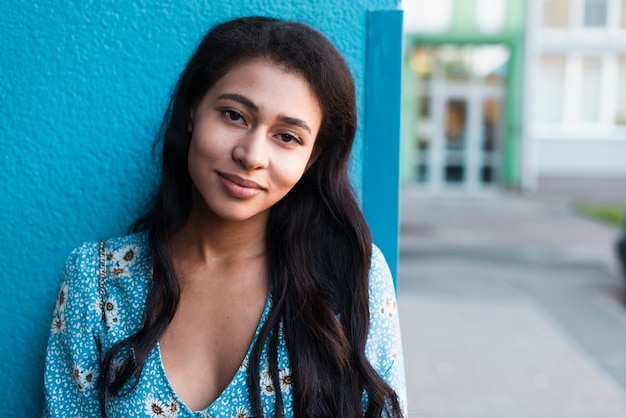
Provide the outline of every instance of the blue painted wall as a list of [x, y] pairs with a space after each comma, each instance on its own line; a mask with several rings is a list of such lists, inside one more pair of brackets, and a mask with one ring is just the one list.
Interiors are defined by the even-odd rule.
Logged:
[[[367, 10], [393, 10], [398, 8], [399, 0], [317, 0], [313, 1], [253, 0], [245, 2], [205, 1], [110, 1], [53, 0], [26, 2], [12, 0], [0, 3], [0, 165], [1, 226], [0, 267], [2, 272], [0, 314], [0, 403], [8, 410], [20, 408], [19, 416], [37, 416], [42, 404], [41, 387], [45, 346], [61, 268], [71, 249], [83, 242], [122, 234], [141, 210], [155, 183], [156, 161], [150, 150], [171, 87], [199, 38], [215, 22], [242, 15], [261, 14], [304, 21], [326, 33], [344, 54], [353, 72], [357, 86], [361, 126], [355, 149], [351, 175], [358, 190], [362, 192], [364, 151], [363, 120], [364, 116]], [[370, 223], [382, 222], [382, 217], [373, 213]], [[387, 233], [397, 238], [397, 227]]]

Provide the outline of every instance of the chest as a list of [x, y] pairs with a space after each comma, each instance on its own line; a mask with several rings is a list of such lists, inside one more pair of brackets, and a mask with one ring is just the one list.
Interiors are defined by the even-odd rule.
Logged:
[[[181, 418], [188, 417], [219, 417], [252, 416], [252, 409], [249, 397], [248, 379], [250, 354], [249, 352], [232, 379], [221, 393], [206, 407], [198, 407], [189, 402], [170, 381], [171, 377], [165, 370], [161, 357], [160, 343], [158, 344], [147, 359], [145, 366], [137, 386], [122, 396], [108, 399], [106, 408], [108, 417], [149, 416], [169, 416]], [[280, 386], [284, 403], [285, 417], [293, 417], [293, 392], [291, 388], [291, 375], [288, 355], [284, 339], [279, 337], [278, 354], [278, 366], [281, 379]], [[275, 391], [268, 373], [267, 355], [269, 347], [266, 343], [261, 354], [261, 360], [259, 380], [261, 385], [258, 389], [260, 393], [263, 416], [273, 416], [275, 405]]]
[[183, 289], [178, 309], [174, 318], [160, 341], [161, 354], [164, 368], [170, 383], [180, 398], [194, 410], [203, 409], [215, 401], [233, 379], [243, 362], [252, 344], [267, 301], [267, 294], [264, 287], [238, 286], [204, 286], [188, 286]]
[[[178, 411], [173, 416], [181, 417], [216, 416], [251, 416], [251, 409], [248, 391], [255, 389], [248, 388], [248, 379], [251, 350], [244, 353], [243, 361], [237, 361], [234, 373], [227, 382], [216, 384], [212, 381], [202, 381], [203, 375], [213, 375], [202, 371], [203, 366], [195, 361], [190, 363], [190, 367], [181, 374], [182, 366], [173, 364], [168, 360], [168, 348], [161, 340], [150, 353], [136, 387], [123, 396], [107, 400], [107, 416], [116, 417], [130, 416], [129, 411], [140, 412], [139, 417], [145, 412], [146, 416], [160, 416], [153, 411]], [[278, 350], [278, 364], [280, 379], [280, 387], [283, 397], [286, 416], [293, 416], [292, 383], [289, 356], [284, 336], [279, 333]], [[259, 391], [261, 395], [261, 404], [265, 416], [273, 416], [275, 401], [275, 390], [268, 372], [268, 359], [269, 341], [263, 347], [260, 360]], [[271, 307], [271, 298], [268, 298], [261, 315], [259, 326], [264, 322]], [[256, 342], [258, 326], [249, 345]], [[188, 387], [203, 389], [195, 393], [189, 392]], [[169, 347], [178, 352], [178, 347]], [[182, 357], [191, 357], [190, 353]]]

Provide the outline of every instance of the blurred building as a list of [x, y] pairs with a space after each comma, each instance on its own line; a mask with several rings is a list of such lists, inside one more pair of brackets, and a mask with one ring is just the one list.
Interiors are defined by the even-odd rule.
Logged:
[[528, 22], [526, 78], [528, 87], [525, 91], [527, 138], [532, 148], [527, 157], [525, 173], [529, 187], [553, 178], [626, 178], [626, 0], [531, 0], [528, 4]]
[[436, 193], [452, 191], [478, 193], [510, 188], [534, 191], [543, 178], [626, 177], [626, 0], [404, 0], [402, 5], [405, 12], [405, 64], [403, 84], [403, 124], [401, 166], [402, 181]]

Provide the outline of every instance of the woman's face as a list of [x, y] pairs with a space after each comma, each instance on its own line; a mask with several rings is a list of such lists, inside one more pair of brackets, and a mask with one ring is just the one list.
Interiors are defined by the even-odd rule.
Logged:
[[284, 197], [299, 180], [311, 161], [315, 140], [321, 124], [322, 110], [307, 81], [299, 75], [264, 59], [252, 59], [236, 66], [222, 77], [205, 95], [192, 114], [190, 125], [191, 139], [188, 157], [189, 172], [196, 189], [194, 209], [225, 220], [245, 220], [261, 216], [266, 219], [270, 207]]

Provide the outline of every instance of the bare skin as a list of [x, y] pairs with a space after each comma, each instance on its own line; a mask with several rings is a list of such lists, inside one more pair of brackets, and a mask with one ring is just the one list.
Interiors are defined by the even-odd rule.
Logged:
[[198, 229], [193, 222], [175, 237], [173, 247], [175, 268], [178, 274], [182, 291], [179, 309], [160, 342], [162, 359], [170, 383], [183, 402], [194, 411], [204, 409], [217, 399], [235, 375], [250, 346], [265, 305], [268, 289], [263, 238], [264, 234], [254, 225], [240, 225], [236, 230], [223, 226], [230, 231], [216, 242], [197, 233]]

